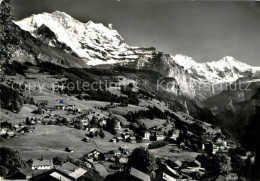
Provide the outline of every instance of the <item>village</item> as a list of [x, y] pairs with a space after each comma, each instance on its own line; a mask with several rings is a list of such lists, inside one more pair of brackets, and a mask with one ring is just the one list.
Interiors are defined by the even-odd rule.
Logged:
[[[111, 144], [115, 148], [108, 151], [96, 148], [80, 157], [76, 158], [72, 156], [54, 157], [46, 159], [39, 156], [38, 159], [27, 160], [30, 162], [29, 167], [14, 174], [8, 177], [13, 179], [36, 180], [79, 180], [92, 172], [104, 179], [109, 175], [118, 172], [129, 170], [130, 176], [136, 179], [145, 181], [152, 180], [173, 180], [184, 181], [197, 179], [203, 177], [206, 173], [203, 163], [196, 158], [188, 161], [182, 161], [156, 153], [154, 154], [160, 166], [155, 170], [157, 174], [149, 175], [133, 167], [129, 167], [128, 160], [133, 150], [141, 146], [151, 152], [166, 145], [178, 148], [179, 152], [186, 151], [198, 152], [203, 155], [211, 149], [212, 154], [228, 153], [228, 149], [237, 147], [235, 142], [226, 138], [218, 127], [214, 127], [208, 123], [202, 122], [193, 118], [186, 113], [172, 113], [167, 116], [165, 122], [162, 124], [148, 128], [143, 124], [138, 122], [135, 126], [127, 119], [129, 115], [133, 115], [137, 113], [128, 113], [125, 117], [114, 114], [108, 109], [119, 105], [113, 104], [107, 105], [98, 109], [82, 109], [74, 105], [67, 105], [63, 103], [51, 107], [45, 106], [42, 110], [41, 118], [33, 117], [27, 117], [21, 124], [13, 125], [7, 121], [1, 122], [0, 130], [1, 138], [6, 140], [15, 139], [18, 137], [22, 137], [27, 134], [33, 134], [36, 126], [58, 126], [67, 127], [84, 131], [85, 135], [80, 141], [87, 144], [93, 142], [95, 137], [99, 137], [102, 142]], [[197, 133], [193, 133], [191, 129], [186, 129], [189, 126], [201, 128], [201, 139], [196, 141]], [[64, 149], [67, 154], [77, 152], [77, 148], [69, 144]], [[147, 107], [154, 112], [159, 111], [155, 108]], [[107, 133], [111, 133], [112, 137], [106, 138]]]
[[[111, 180], [117, 178], [124, 180], [141, 180], [145, 181], [154, 180], [176, 180], [180, 181], [199, 180], [203, 178], [217, 177], [225, 171], [221, 171], [222, 161], [224, 166], [230, 165], [230, 150], [236, 149], [239, 145], [218, 127], [212, 124], [196, 119], [190, 115], [186, 100], [181, 101], [184, 111], [173, 111], [170, 103], [158, 99], [152, 94], [139, 87], [135, 80], [120, 76], [112, 76], [114, 83], [105, 91], [71, 94], [61, 89], [51, 90], [49, 84], [40, 94], [38, 87], [28, 87], [30, 79], [18, 81], [25, 83], [25, 101], [19, 113], [8, 110], [3, 111], [4, 119], [0, 123], [1, 146], [18, 150], [21, 156], [26, 162], [25, 168], [19, 168], [15, 173], [7, 175], [4, 180]], [[146, 160], [149, 154], [153, 161], [150, 171], [141, 170], [151, 163], [145, 163], [142, 168], [138, 167], [138, 160]], [[66, 84], [61, 77], [52, 76], [43, 74], [40, 79], [51, 79], [58, 85]], [[240, 158], [244, 160], [250, 159], [255, 156], [249, 154]], [[144, 154], [144, 158], [140, 159], [135, 155]], [[13, 81], [7, 80], [7, 84], [13, 85]], [[9, 118], [16, 117], [15, 121]], [[32, 98], [30, 94], [35, 94]]]

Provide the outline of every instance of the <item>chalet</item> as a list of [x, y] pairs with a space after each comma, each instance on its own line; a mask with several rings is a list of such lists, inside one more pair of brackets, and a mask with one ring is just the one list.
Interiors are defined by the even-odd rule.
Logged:
[[213, 145], [213, 149], [212, 153], [215, 154], [220, 150], [219, 146], [214, 144]]
[[6, 134], [7, 139], [8, 138], [11, 138], [15, 136], [15, 133], [12, 131], [8, 131]]
[[124, 164], [128, 162], [128, 158], [125, 156], [119, 156], [118, 158], [118, 162]]
[[182, 162], [178, 160], [174, 161], [174, 162], [170, 160], [166, 160], [165, 163], [166, 164], [172, 168], [178, 169], [179, 168], [182, 166]]
[[179, 137], [180, 131], [181, 130], [176, 129], [178, 130], [174, 130], [170, 138], [176, 141]]
[[79, 108], [77, 108], [73, 111], [80, 113], [83, 111]]
[[106, 127], [107, 121], [105, 119], [101, 119], [98, 124], [99, 124], [100, 127]]
[[2, 128], [1, 130], [0, 128], [0, 136], [3, 135], [5, 135], [7, 133], [7, 129], [6, 128]]
[[143, 140], [150, 140], [150, 137], [151, 135], [149, 131], [145, 131], [144, 133]]
[[55, 105], [55, 109], [61, 109], [65, 106], [60, 104], [59, 105]]
[[120, 150], [112, 150], [108, 152], [111, 153], [115, 155], [116, 156], [120, 156], [122, 154]]
[[93, 166], [93, 159], [87, 159], [84, 161], [84, 165], [88, 168], [92, 168]]
[[66, 162], [67, 162], [67, 160], [61, 157], [56, 157], [54, 158], [53, 159], [53, 164], [56, 165], [61, 165]]
[[13, 127], [15, 131], [21, 126], [18, 125], [14, 125]]
[[[53, 172], [48, 176], [50, 176], [52, 180], [63, 180], [70, 181], [75, 179], [72, 179], [68, 178], [68, 175], [62, 175], [61, 173], [57, 172]], [[50, 179], [49, 177], [48, 180]], [[47, 178], [46, 179], [47, 181]]]
[[134, 134], [134, 131], [129, 128], [129, 125], [125, 125], [127, 126], [123, 129], [123, 133], [126, 133], [130, 135], [131, 136], [135, 135]]
[[118, 142], [122, 142], [123, 140], [123, 138], [121, 137], [116, 137], [116, 141]]
[[122, 152], [120, 153], [128, 155], [130, 154], [130, 152], [127, 146], [123, 146], [118, 149]]
[[117, 139], [115, 138], [113, 138], [112, 137], [111, 142], [116, 143], [117, 141]]
[[120, 163], [117, 163], [110, 165], [110, 168], [116, 170], [120, 171], [124, 169], [124, 165]]
[[173, 162], [178, 166], [176, 167], [181, 167], [183, 163], [179, 160], [177, 160]]
[[31, 120], [30, 124], [32, 125], [36, 125], [36, 121], [32, 120]]
[[82, 140], [85, 142], [91, 142], [91, 139], [87, 137], [86, 137]]
[[103, 153], [95, 149], [93, 150], [86, 155], [88, 158], [98, 159], [99, 155]]
[[183, 176], [166, 164], [165, 165], [164, 167], [166, 168], [163, 168], [162, 180], [171, 181], [187, 181], [187, 178]]
[[92, 168], [93, 167], [94, 159], [92, 158], [86, 158], [86, 156], [83, 160], [84, 162], [88, 168]]
[[128, 140], [127, 138], [128, 142], [132, 143], [136, 143], [136, 137], [132, 136], [133, 137], [129, 137]]
[[75, 152], [75, 149], [72, 147], [67, 147], [64, 149], [68, 152], [72, 152], [71, 153]]
[[207, 141], [203, 140], [202, 141], [201, 149], [204, 150], [205, 149], [205, 145], [209, 144], [208, 143]]
[[29, 133], [30, 131], [31, 130], [27, 127], [21, 127], [17, 129], [17, 132], [24, 134], [25, 133]]
[[56, 169], [51, 169], [53, 170], [46, 171], [39, 174], [35, 175], [30, 179], [32, 180], [45, 181], [49, 180], [47, 181], [75, 181], [75, 178], [72, 177], [65, 173], [61, 171]]
[[[182, 175], [187, 177], [188, 178], [194, 177], [194, 174], [199, 175], [197, 176], [201, 177], [206, 174], [205, 173], [205, 172], [202, 167], [200, 170], [192, 168], [184, 168], [180, 171]], [[193, 179], [188, 179], [191, 180]]]
[[112, 153], [105, 153], [104, 155], [105, 161], [111, 161], [114, 160], [112, 161], [116, 160], [114, 158], [115, 155]]
[[[27, 168], [22, 170], [19, 170], [16, 172], [11, 176], [12, 180], [14, 179], [15, 180], [20, 179], [18, 180], [23, 179], [27, 179], [27, 180], [31, 179], [34, 174], [35, 174], [36, 170], [34, 170], [30, 167]], [[1, 178], [0, 180], [1, 181]]]
[[156, 139], [157, 141], [164, 140], [165, 137], [162, 131], [157, 131], [156, 134]]
[[32, 167], [30, 167], [34, 170], [48, 170], [53, 168], [53, 160], [51, 159], [46, 160], [40, 159], [42, 160], [33, 160]]
[[52, 108], [47, 108], [47, 111], [46, 109], [47, 113], [51, 113], [52, 112]]
[[66, 163], [56, 169], [66, 174], [75, 179], [77, 179], [84, 175], [87, 171], [85, 169], [81, 168], [74, 164], [70, 162], [68, 162]]
[[93, 132], [94, 134], [97, 130], [98, 131], [100, 130], [97, 128], [86, 128], [87, 133]]
[[74, 110], [74, 109], [76, 105], [69, 105], [64, 108], [69, 111]]
[[122, 135], [121, 135], [124, 140], [125, 140], [131, 136], [129, 132], [123, 132]]
[[136, 179], [134, 180], [145, 181], [151, 181], [151, 177], [148, 175], [132, 167], [130, 171], [130, 175]]
[[193, 161], [188, 163], [187, 165], [187, 169], [191, 172], [200, 172], [198, 171], [204, 172], [205, 170], [206, 169], [201, 167], [201, 163], [199, 161], [195, 160]]
[[224, 151], [227, 147], [227, 143], [225, 140], [224, 142], [220, 142], [213, 144], [217, 147], [218, 147], [219, 150], [217, 151]]
[[89, 120], [87, 119], [82, 119], [81, 122], [83, 126], [85, 126], [89, 125]]
[[114, 127], [114, 131], [118, 134], [122, 132], [122, 129], [119, 121], [116, 121]]
[[223, 147], [223, 150], [226, 146], [227, 148], [227, 140], [224, 135], [218, 135], [220, 136], [216, 136], [214, 139], [215, 144], [219, 145]]

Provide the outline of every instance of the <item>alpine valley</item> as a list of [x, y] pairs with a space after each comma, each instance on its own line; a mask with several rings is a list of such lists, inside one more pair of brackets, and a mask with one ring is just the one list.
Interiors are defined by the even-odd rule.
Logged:
[[[244, 148], [244, 135], [248, 133], [248, 129], [254, 129], [249, 125], [259, 111], [260, 103], [260, 67], [254, 67], [226, 55], [220, 60], [198, 63], [192, 58], [183, 54], [171, 55], [151, 47], [139, 47], [128, 45], [118, 31], [113, 28], [112, 24], [106, 25], [89, 21], [85, 23], [80, 22], [64, 12], [56, 11], [52, 13], [44, 13], [31, 16], [19, 21], [12, 21], [11, 28], [17, 38], [18, 44], [14, 46], [11, 58], [3, 66], [5, 74], [1, 81], [1, 136], [0, 147], [7, 147], [18, 150], [23, 160], [36, 159], [42, 156], [49, 159], [55, 157], [65, 158], [70, 157], [70, 161], [78, 167], [80, 162], [90, 164], [80, 167], [88, 171], [83, 180], [127, 180], [129, 175], [135, 176], [133, 168], [143, 172], [154, 180], [161, 180], [167, 169], [176, 163], [170, 159], [180, 160], [182, 165], [174, 168], [176, 172], [172, 178], [176, 180], [213, 180], [223, 176], [235, 180], [252, 178], [253, 171], [246, 169], [249, 161], [255, 159], [255, 150], [249, 146], [246, 152]], [[139, 147], [145, 147], [142, 153], [148, 150], [157, 159], [144, 170], [133, 162], [133, 155]], [[120, 155], [129, 159], [127, 163], [110, 151], [120, 147]], [[194, 160], [202, 162], [198, 169], [188, 165]], [[92, 149], [102, 153], [104, 157], [91, 157]], [[6, 166], [6, 172], [0, 176], [12, 176], [10, 167]], [[86, 82], [95, 86], [90, 89], [82, 89]], [[19, 166], [17, 172], [26, 174]], [[123, 151], [126, 146], [129, 153]], [[128, 173], [126, 168], [130, 168], [130, 173]], [[32, 163], [26, 162], [27, 167]], [[236, 166], [242, 162], [242, 166]], [[227, 161], [222, 164], [221, 160]], [[192, 167], [193, 171], [189, 172]]]

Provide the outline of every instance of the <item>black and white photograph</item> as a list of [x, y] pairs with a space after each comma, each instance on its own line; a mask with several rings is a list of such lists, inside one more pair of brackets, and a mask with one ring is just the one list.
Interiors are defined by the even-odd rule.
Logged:
[[0, 0], [0, 181], [260, 181], [260, 1], [168, 0]]

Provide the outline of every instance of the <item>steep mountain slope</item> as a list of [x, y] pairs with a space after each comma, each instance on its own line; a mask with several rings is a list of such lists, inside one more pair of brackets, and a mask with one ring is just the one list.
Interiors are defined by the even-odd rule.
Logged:
[[64, 48], [60, 46], [61, 47], [52, 47], [45, 44], [41, 39], [37, 39], [33, 37], [30, 33], [25, 31], [21, 29], [17, 26], [13, 25], [14, 26], [20, 41], [19, 46], [16, 47], [16, 50], [12, 56], [12, 60], [14, 60], [20, 62], [29, 62], [33, 64], [37, 64], [41, 62], [51, 62], [54, 64], [59, 65], [65, 67], [76, 67], [80, 68], [89, 67], [84, 61], [79, 58], [65, 52]]
[[[86, 23], [79, 22], [63, 12], [56, 11], [52, 13], [45, 13], [31, 16], [20, 21], [15, 22], [23, 31], [27, 31], [33, 37], [41, 41], [45, 46], [54, 48], [61, 50], [71, 57], [74, 57], [83, 61], [88, 65], [94, 65], [94, 66], [119, 64], [138, 69], [146, 69], [156, 71], [167, 77], [173, 77], [176, 81], [166, 83], [172, 84], [167, 87], [168, 91], [179, 93], [183, 93], [191, 97], [196, 97], [203, 100], [222, 91], [221, 87], [223, 84], [232, 83], [237, 80], [243, 78], [250, 80], [260, 78], [260, 67], [252, 67], [244, 63], [238, 61], [233, 58], [228, 56], [218, 61], [203, 63], [198, 63], [191, 58], [180, 54], [173, 56], [159, 51], [152, 47], [148, 48], [132, 47], [126, 44], [123, 39], [117, 31], [113, 29], [111, 23], [108, 28], [102, 24], [90, 21]], [[19, 56], [24, 53], [18, 53]], [[172, 85], [177, 82], [178, 85]], [[52, 62], [55, 62], [55, 58]]]
[[124, 41], [117, 31], [112, 29], [112, 27], [108, 28], [101, 24], [97, 24], [90, 21], [87, 23], [82, 23], [74, 19], [70, 16], [63, 12], [55, 11], [53, 14], [45, 13], [32, 16], [20, 21], [14, 22], [24, 30], [30, 32], [33, 36], [38, 38], [42, 37], [41, 29], [47, 29], [54, 36], [50, 36], [47, 41], [48, 45], [56, 47], [58, 43], [59, 44], [65, 44], [68, 48], [67, 52], [73, 52], [77, 56], [83, 59], [86, 63], [90, 65], [94, 65], [110, 63], [116, 63], [118, 59], [120, 60], [130, 58], [138, 58], [132, 50], [128, 50], [128, 46], [124, 42]]
[[229, 129], [234, 136], [239, 139], [242, 134], [245, 130], [245, 128], [248, 124], [252, 116], [259, 110], [260, 106], [260, 82], [247, 82], [241, 83], [237, 82], [233, 83], [231, 87], [224, 91], [211, 97], [204, 101], [207, 107], [211, 109], [214, 114], [221, 120], [221, 125], [226, 128]]

